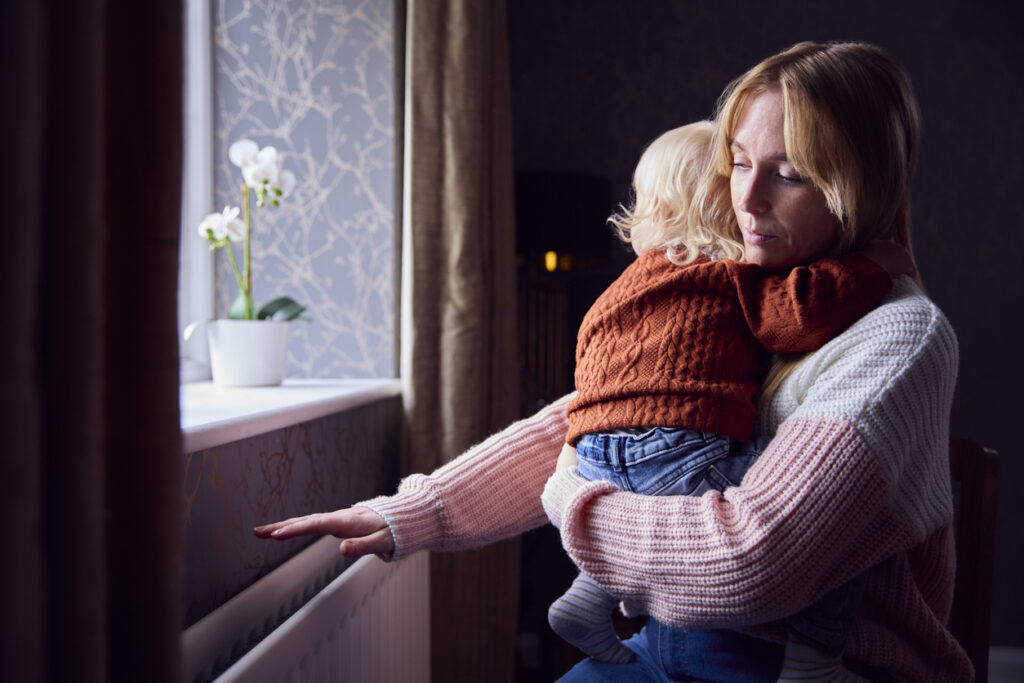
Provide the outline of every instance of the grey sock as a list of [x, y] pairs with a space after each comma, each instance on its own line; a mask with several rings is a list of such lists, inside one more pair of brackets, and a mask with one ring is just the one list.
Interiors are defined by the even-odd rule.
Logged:
[[585, 574], [580, 573], [571, 586], [549, 609], [548, 616], [549, 624], [558, 635], [588, 655], [600, 661], [612, 663], [625, 663], [635, 659], [634, 653], [620, 641], [612, 625], [611, 614], [618, 601], [606, 592]]

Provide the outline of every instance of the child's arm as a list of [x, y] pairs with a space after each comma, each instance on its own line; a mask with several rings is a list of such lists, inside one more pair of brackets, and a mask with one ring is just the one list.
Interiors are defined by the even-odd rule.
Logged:
[[[834, 259], [822, 259], [809, 265], [794, 268], [787, 274], [764, 269], [750, 263], [725, 262], [740, 301], [746, 321], [754, 335], [765, 348], [774, 353], [794, 353], [815, 350], [879, 304], [892, 287], [892, 278], [887, 266], [898, 272], [905, 266], [899, 265], [900, 257], [895, 250], [879, 246], [871, 253], [855, 253]], [[904, 265], [912, 265], [908, 254]]]

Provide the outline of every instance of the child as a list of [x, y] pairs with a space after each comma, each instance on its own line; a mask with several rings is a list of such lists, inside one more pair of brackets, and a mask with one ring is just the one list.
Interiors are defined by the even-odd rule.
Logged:
[[[897, 273], [912, 272], [909, 256], [896, 245], [872, 247], [872, 257], [856, 254], [783, 271], [723, 258], [742, 256], [742, 246], [699, 227], [693, 200], [695, 185], [709, 157], [713, 125], [705, 121], [670, 130], [649, 144], [634, 173], [634, 206], [611, 220], [624, 240], [631, 242], [639, 257], [598, 299], [586, 315], [578, 335], [576, 381], [578, 393], [567, 409], [570, 427], [566, 447], [576, 447], [581, 476], [609, 480], [625, 490], [654, 495], [698, 495], [738, 484], [768, 440], [750, 443], [756, 412], [754, 399], [770, 362], [770, 354], [814, 351], [876, 305], [892, 286], [891, 275], [871, 258], [892, 262]], [[558, 634], [597, 660], [619, 663], [633, 660], [633, 654], [616, 636], [609, 616], [618, 601], [581, 572], [570, 588], [549, 610], [549, 623]], [[840, 651], [864, 582], [855, 580], [784, 622], [791, 637], [831, 653]]]

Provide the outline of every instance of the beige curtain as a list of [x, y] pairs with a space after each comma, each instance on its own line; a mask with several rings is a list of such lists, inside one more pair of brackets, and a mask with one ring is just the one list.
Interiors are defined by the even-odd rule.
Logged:
[[4, 331], [0, 338], [0, 517], [5, 521], [3, 560], [0, 564], [0, 681], [178, 681], [178, 643], [182, 622], [179, 560], [181, 460], [177, 397], [176, 286], [181, 159], [181, 5], [174, 3], [33, 0], [11, 4], [0, 27], [0, 57], [8, 69], [0, 125], [7, 137], [3, 174], [5, 218], [0, 260]]
[[[515, 245], [510, 106], [504, 2], [488, 0], [408, 0], [407, 11], [402, 290], [401, 365], [408, 423], [405, 471], [430, 471], [517, 417]], [[513, 681], [515, 669], [514, 650], [518, 601], [519, 548], [517, 539], [479, 551], [433, 556], [433, 678], [438, 681]]]

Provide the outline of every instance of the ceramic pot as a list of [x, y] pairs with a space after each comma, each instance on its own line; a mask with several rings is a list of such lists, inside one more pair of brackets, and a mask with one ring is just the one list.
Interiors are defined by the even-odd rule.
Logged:
[[283, 321], [218, 319], [210, 322], [207, 327], [213, 383], [222, 386], [234, 387], [279, 385], [284, 379], [287, 359], [289, 322]]

